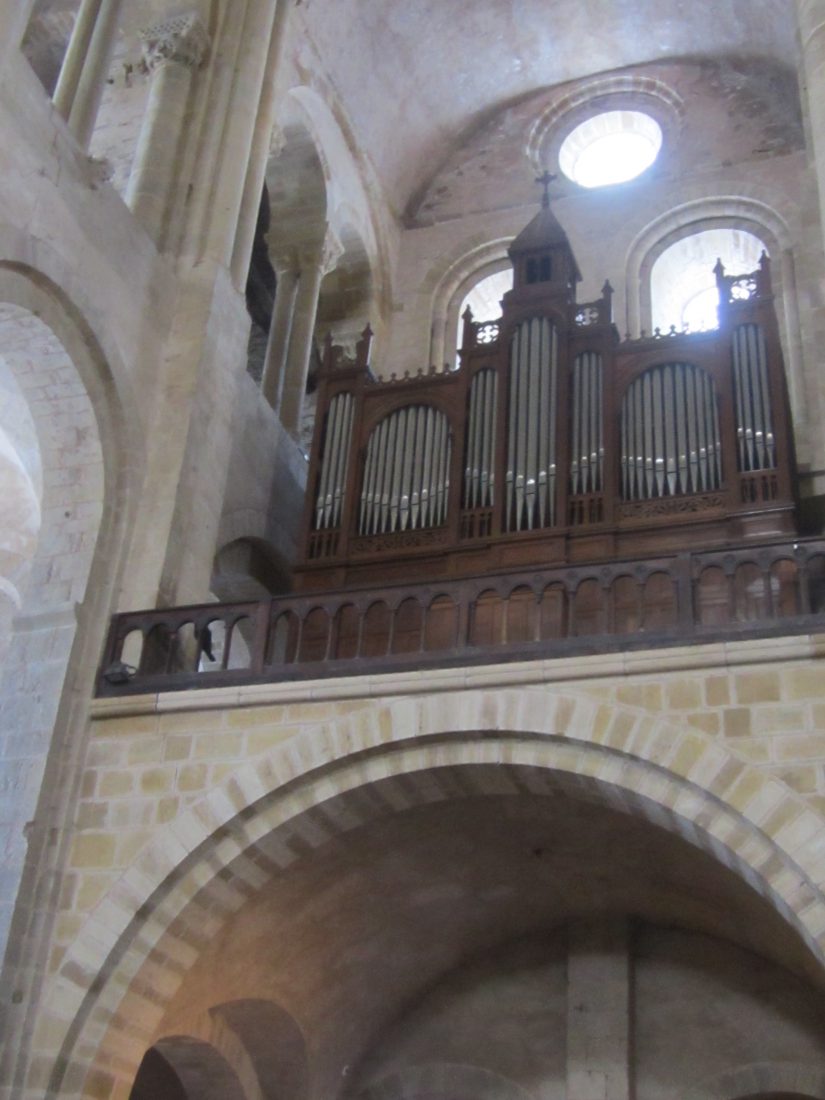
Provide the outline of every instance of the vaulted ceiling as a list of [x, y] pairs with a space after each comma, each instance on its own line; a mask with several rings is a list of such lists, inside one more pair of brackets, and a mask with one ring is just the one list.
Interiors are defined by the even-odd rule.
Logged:
[[318, 60], [347, 117], [362, 155], [368, 157], [396, 209], [404, 209], [469, 133], [504, 106], [541, 88], [603, 72], [663, 59], [706, 57], [755, 62], [762, 58], [791, 71], [796, 67], [797, 47], [793, 5], [787, 0], [572, 0], [476, 0], [472, 3], [438, 0], [297, 0], [296, 16], [309, 34], [304, 57], [308, 69]]

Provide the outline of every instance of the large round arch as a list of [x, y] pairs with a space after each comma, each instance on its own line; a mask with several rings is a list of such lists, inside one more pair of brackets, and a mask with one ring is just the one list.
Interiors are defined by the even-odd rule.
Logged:
[[[7, 979], [26, 993], [24, 1003], [33, 1004], [42, 975], [33, 968], [15, 971], [16, 962], [37, 949], [25, 941], [48, 934], [55, 903], [51, 871], [60, 865], [68, 847], [64, 826], [78, 785], [86, 741], [86, 708], [76, 700], [88, 699], [108, 620], [114, 605], [131, 518], [132, 479], [138, 476], [143, 455], [132, 390], [111, 328], [82, 286], [77, 272], [49, 245], [0, 225], [0, 343], [6, 347], [6, 369], [30, 415], [41, 476], [40, 522], [31, 560], [19, 592], [19, 606], [3, 668], [8, 681], [2, 688], [4, 728], [16, 735], [9, 744], [25, 747], [25, 759], [7, 761], [10, 767], [24, 767], [28, 779], [15, 798], [3, 800], [7, 882], [17, 884], [4, 898], [1, 941], [8, 939]], [[10, 1031], [23, 1021], [23, 1009], [10, 1020]], [[62, 706], [70, 689], [76, 702]]]
[[[61, 1045], [49, 1055], [75, 1067], [74, 1081], [108, 1061], [107, 1047], [115, 1043], [127, 1080], [145, 1050], [144, 1036], [160, 1023], [165, 1008], [156, 995], [149, 999], [142, 992], [162, 959], [192, 957], [192, 942], [214, 934], [266, 881], [333, 836], [410, 806], [434, 804], [461, 796], [526, 792], [583, 798], [677, 836], [734, 873], [738, 880], [767, 902], [795, 945], [793, 965], [818, 974], [825, 902], [806, 865], [816, 864], [813, 840], [791, 853], [762, 831], [760, 824], [776, 807], [777, 787], [705, 736], [592, 704], [574, 696], [557, 696], [527, 710], [523, 692], [502, 692], [495, 707], [481, 697], [476, 708], [442, 697], [399, 700], [378, 710], [367, 725], [352, 718], [307, 729], [297, 741], [266, 759], [242, 766], [222, 788], [213, 790], [151, 845], [109, 892], [66, 955], [48, 999], [57, 1035], [72, 1021]], [[163, 982], [169, 997], [185, 976], [186, 965]], [[62, 1071], [52, 1079], [53, 1094], [77, 1095], [61, 1084]], [[741, 790], [750, 792], [745, 810], [734, 808]], [[629, 741], [641, 747], [634, 755], [625, 751]]]

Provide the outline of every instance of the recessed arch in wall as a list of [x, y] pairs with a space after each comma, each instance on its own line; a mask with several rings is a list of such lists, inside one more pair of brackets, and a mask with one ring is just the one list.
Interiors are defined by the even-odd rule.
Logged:
[[345, 348], [347, 354], [354, 359], [355, 345], [366, 325], [372, 321], [370, 315], [375, 304], [372, 266], [366, 245], [348, 208], [339, 208], [337, 215], [340, 227], [337, 233], [342, 252], [335, 266], [323, 279], [320, 290], [316, 331], [323, 338], [330, 333], [334, 343]]
[[651, 327], [666, 332], [672, 324], [678, 330], [700, 331], [716, 327], [718, 298], [714, 268], [720, 259], [728, 275], [746, 274], [757, 270], [762, 254], [767, 252], [767, 244], [752, 232], [735, 226], [717, 226], [695, 231], [676, 240], [660, 253], [650, 269]]
[[175, 1035], [160, 1040], [145, 1054], [128, 1100], [225, 1100], [248, 1100], [248, 1095], [230, 1064], [210, 1043], [186, 1035]]
[[467, 297], [478, 283], [492, 276], [513, 271], [507, 252], [512, 238], [501, 238], [495, 240], [465, 245], [458, 253], [453, 255], [440, 269], [432, 273], [432, 282], [430, 350], [430, 363], [439, 369], [454, 367], [457, 358], [455, 349], [460, 341], [460, 317]]
[[462, 320], [465, 310], [469, 307], [476, 322], [493, 321], [501, 316], [501, 298], [513, 287], [513, 272], [509, 262], [506, 267], [480, 277], [465, 295], [459, 306], [459, 323], [456, 335], [456, 345], [460, 350], [462, 339]]
[[638, 233], [628, 252], [625, 279], [627, 290], [625, 331], [633, 338], [654, 328], [651, 294], [651, 279], [653, 267], [661, 255], [677, 242], [705, 231], [734, 230], [745, 232], [763, 243], [772, 260], [771, 277], [794, 422], [798, 428], [806, 425], [808, 417], [800, 338], [799, 312], [794, 290], [796, 282], [792, 235], [786, 221], [770, 206], [761, 200], [740, 195], [728, 195], [691, 200], [661, 214]]
[[[387, 267], [380, 247], [374, 212], [350, 149], [333, 115], [314, 90], [303, 86], [290, 89], [282, 101], [265, 179], [270, 199], [270, 227], [267, 237], [272, 261], [279, 280], [285, 277], [294, 304], [298, 277], [306, 258], [323, 251], [329, 258], [319, 292], [315, 331], [315, 353], [329, 331], [337, 342], [350, 346], [369, 320], [380, 341], [386, 307]], [[275, 360], [288, 360], [294, 307], [276, 292], [273, 323], [279, 331], [270, 332], [270, 343], [281, 349]], [[304, 437], [311, 435], [312, 402], [304, 403]], [[319, 355], [312, 354], [309, 367], [310, 390]], [[277, 404], [277, 395], [271, 393], [270, 400]]]
[[288, 592], [290, 583], [289, 562], [282, 558], [264, 537], [243, 535], [221, 546], [215, 557], [211, 589], [216, 598], [223, 602], [236, 602], [265, 599], [271, 596]]
[[[9, 942], [7, 979], [23, 992], [23, 1007], [8, 1022], [9, 1049], [24, 1058], [28, 1005], [36, 1004], [41, 972], [15, 964], [41, 950], [52, 925], [55, 872], [64, 857], [67, 804], [73, 798], [86, 742], [84, 706], [114, 602], [129, 531], [131, 481], [140, 474], [144, 446], [137, 417], [123, 413], [133, 395], [114, 337], [94, 303], [89, 304], [77, 265], [68, 266], [49, 244], [0, 226], [0, 311], [13, 337], [5, 346], [18, 345], [14, 372], [29, 409], [43, 469], [42, 519], [31, 570], [20, 594], [22, 604], [11, 641], [9, 658], [0, 664], [7, 682], [0, 690], [3, 700], [2, 728], [13, 729], [28, 755], [29, 779], [18, 799], [4, 799], [5, 892], [0, 921], [0, 940]], [[73, 704], [57, 711], [66, 682], [73, 684]], [[9, 922], [20, 881], [25, 903]], [[38, 804], [41, 782], [50, 795]]]
[[[107, 941], [114, 945], [108, 961], [97, 945], [96, 917], [68, 951], [52, 993], [63, 1006], [63, 1019], [73, 1019], [60, 1063], [75, 1062], [81, 1051], [97, 1051], [106, 1062], [106, 1043], [115, 1042], [124, 1066], [131, 1058], [135, 1071], [145, 1049], [144, 1036], [162, 1020], [163, 1004], [148, 1005], [141, 995], [143, 966], [153, 967], [161, 957], [186, 955], [189, 931], [199, 940], [206, 920], [212, 937], [269, 876], [299, 860], [299, 851], [281, 830], [296, 816], [311, 812], [311, 818], [294, 824], [313, 850], [335, 835], [395, 809], [473, 795], [566, 792], [568, 797], [591, 799], [676, 834], [720, 862], [766, 899], [814, 952], [820, 951], [809, 928], [817, 928], [824, 903], [797, 865], [750, 822], [721, 799], [664, 769], [615, 750], [581, 740], [523, 734], [502, 738], [451, 732], [449, 740], [419, 741], [422, 728], [449, 729], [451, 711], [441, 699], [431, 711], [424, 700], [407, 700], [373, 724], [377, 735], [386, 726], [399, 732], [411, 724], [419, 729], [418, 745], [377, 751], [334, 770], [322, 769], [309, 786], [291, 787], [284, 764], [273, 759], [244, 765], [232, 780], [233, 798], [212, 790], [201, 807], [170, 827], [175, 843], [145, 853], [103, 903], [109, 915]], [[542, 699], [540, 722], [552, 730], [573, 720], [579, 735], [599, 716], [580, 700]], [[335, 752], [332, 745], [354, 745], [352, 734], [326, 725], [306, 732], [316, 766]], [[668, 743], [666, 755], [677, 759], [680, 734], [664, 722], [659, 736]], [[157, 893], [139, 904], [128, 883], [142, 882], [146, 892], [150, 876], [157, 880]], [[291, 774], [300, 775], [301, 750], [287, 744]], [[707, 738], [714, 773], [723, 768], [718, 745]], [[250, 809], [237, 815], [239, 791], [251, 793]], [[691, 755], [690, 770], [703, 775], [709, 762]], [[182, 876], [177, 868], [182, 842], [191, 853]], [[507, 724], [500, 706], [497, 720], [479, 699], [481, 710], [502, 729]], [[646, 750], [656, 753], [657, 735], [645, 735]], [[222, 841], [216, 848], [208, 839], [215, 828]], [[510, 705], [520, 708], [523, 694], [515, 691]], [[279, 789], [262, 794], [277, 775]], [[471, 705], [464, 722], [478, 723]], [[622, 744], [626, 743], [627, 725], [620, 723]], [[746, 861], [730, 845], [747, 850]], [[691, 730], [692, 741], [703, 736]], [[172, 997], [174, 982], [165, 989]]]
[[[294, 159], [287, 164], [281, 161], [284, 153], [299, 135], [304, 156], [316, 160], [322, 171], [324, 195], [323, 210], [317, 200], [318, 183], [314, 168], [312, 186], [316, 193], [314, 219], [320, 217], [346, 248], [357, 240], [370, 269], [371, 297], [370, 319], [374, 329], [381, 324], [388, 306], [388, 259], [375, 209], [348, 140], [328, 105], [314, 89], [306, 86], [295, 86], [284, 95], [276, 126], [276, 143], [267, 174], [270, 191], [277, 178], [289, 185], [289, 177], [296, 167]], [[291, 244], [294, 239], [296, 227], [279, 226], [274, 207], [272, 241], [277, 244], [284, 235]], [[303, 241], [307, 236], [298, 226], [298, 236]]]
[[[38, 533], [34, 566], [36, 574], [27, 584], [26, 601], [31, 608], [54, 608], [83, 599], [103, 508], [104, 484], [103, 454], [94, 409], [76, 367], [56, 336], [40, 318], [19, 306], [0, 305], [0, 352], [7, 377], [16, 379], [18, 393], [29, 412], [29, 422], [35, 429], [37, 454], [25, 463], [36, 468], [42, 488], [38, 494], [32, 477], [28, 478], [31, 494], [36, 494]], [[32, 446], [25, 443], [26, 422], [16, 417], [6, 421], [6, 439], [11, 447], [10, 433], [14, 430], [18, 438], [17, 456], [27, 456]], [[24, 457], [18, 457], [18, 473], [25, 473]], [[21, 508], [28, 503], [18, 496]]]

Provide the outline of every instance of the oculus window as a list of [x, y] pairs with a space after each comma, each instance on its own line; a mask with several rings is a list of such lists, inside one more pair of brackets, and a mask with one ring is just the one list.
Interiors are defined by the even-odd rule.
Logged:
[[594, 188], [628, 181], [637, 177], [655, 162], [662, 144], [662, 131], [657, 121], [649, 115], [639, 111], [627, 110], [614, 110], [593, 115], [574, 128], [564, 140], [559, 151], [559, 166], [566, 176], [583, 187]]

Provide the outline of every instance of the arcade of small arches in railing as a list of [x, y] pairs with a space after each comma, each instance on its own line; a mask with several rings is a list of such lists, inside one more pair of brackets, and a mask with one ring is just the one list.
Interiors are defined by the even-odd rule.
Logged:
[[100, 695], [330, 676], [598, 652], [619, 648], [670, 645], [742, 637], [813, 632], [825, 629], [825, 539], [807, 539], [794, 542], [572, 568], [563, 568], [431, 584], [389, 586], [372, 590], [284, 596], [257, 603], [214, 605], [128, 613], [115, 618], [99, 683]]

